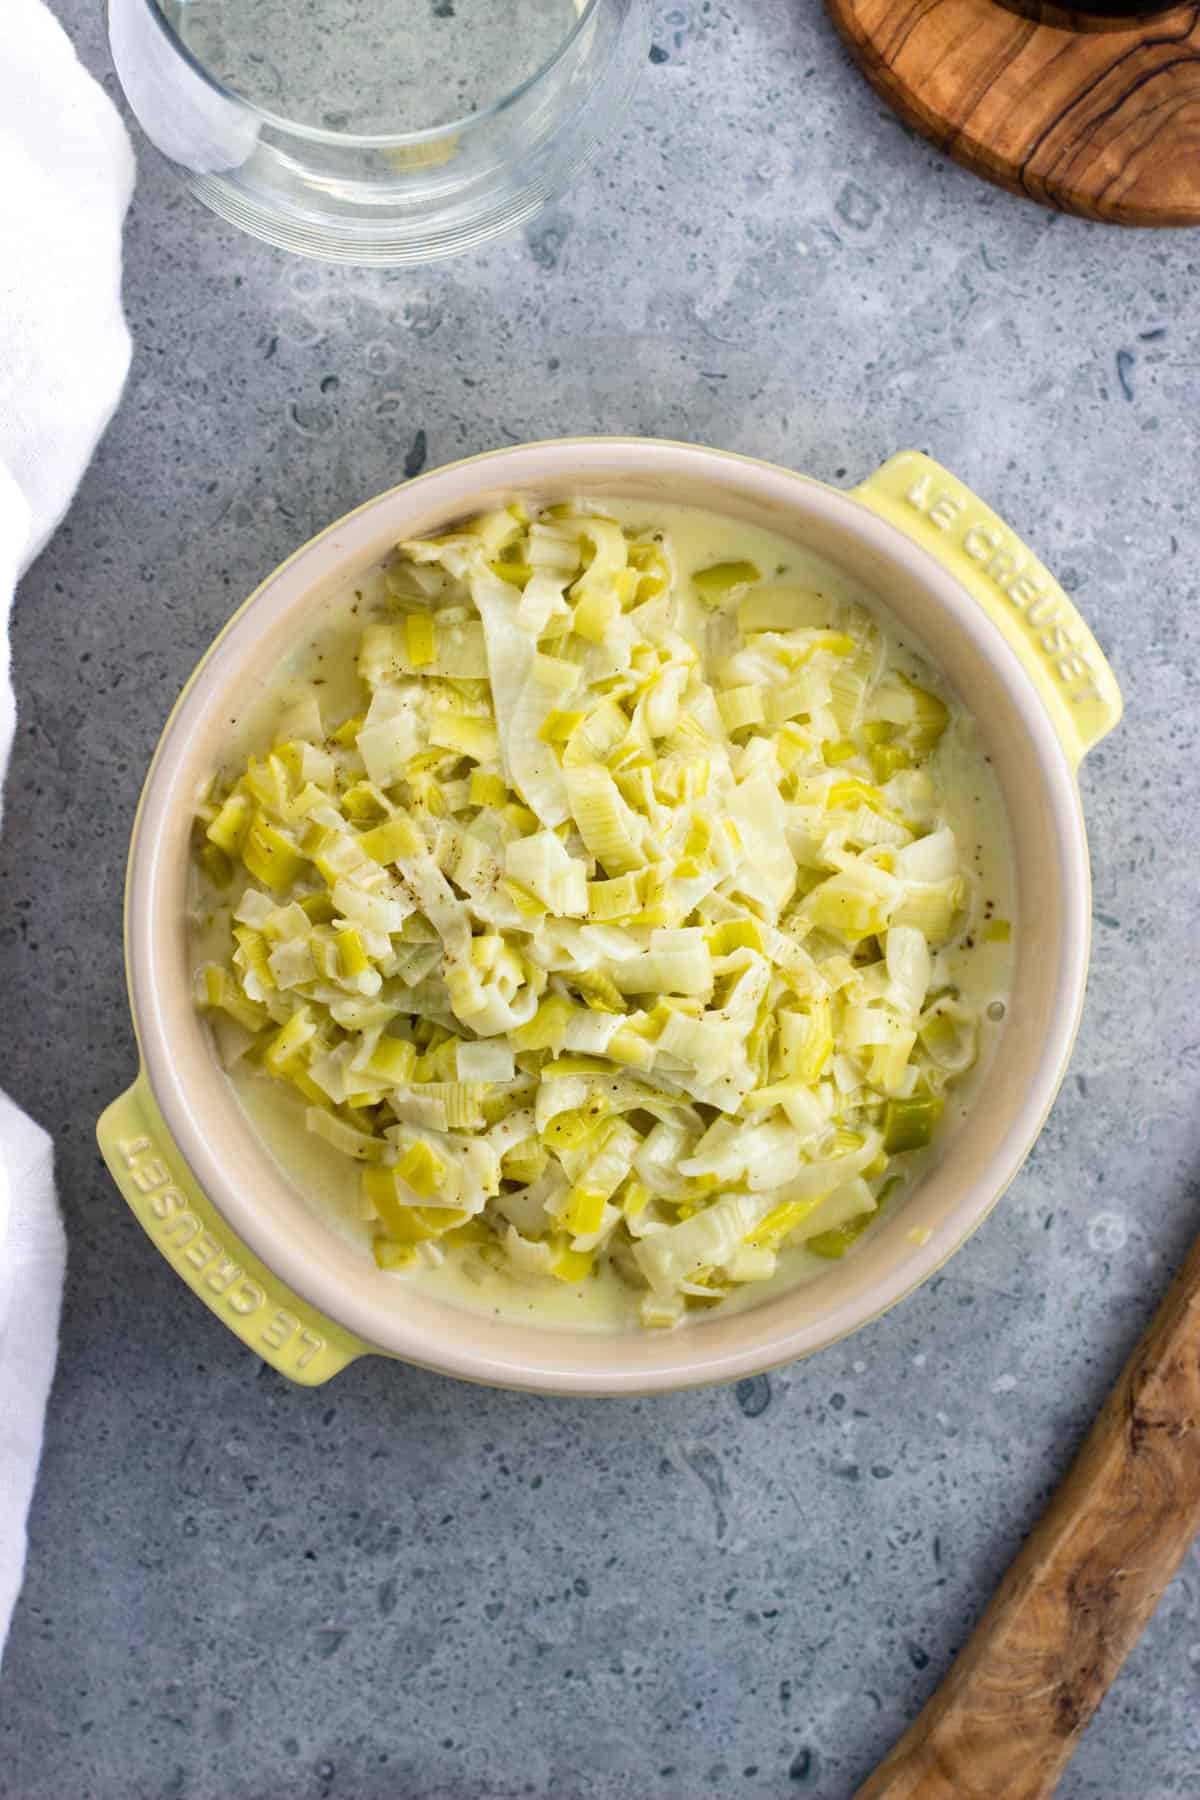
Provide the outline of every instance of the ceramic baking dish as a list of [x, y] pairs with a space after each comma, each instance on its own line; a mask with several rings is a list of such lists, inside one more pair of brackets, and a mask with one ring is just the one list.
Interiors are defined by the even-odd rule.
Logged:
[[[132, 1087], [103, 1114], [98, 1137], [111, 1173], [142, 1226], [187, 1285], [254, 1352], [293, 1380], [316, 1385], [362, 1354], [379, 1353], [476, 1381], [549, 1392], [636, 1393], [729, 1381], [820, 1349], [872, 1320], [932, 1274], [984, 1218], [1021, 1167], [1060, 1087], [1081, 1013], [1089, 949], [1091, 880], [1075, 770], [1085, 752], [1120, 718], [1117, 684], [1091, 633], [1048, 571], [986, 505], [936, 463], [912, 452], [896, 456], [849, 494], [780, 468], [706, 448], [642, 439], [570, 439], [501, 450], [436, 471], [373, 499], [316, 537], [266, 579], [210, 648], [173, 711], [147, 777], [132, 838], [126, 896], [126, 971], [142, 1067]], [[241, 1112], [192, 1003], [186, 909], [193, 803], [220, 757], [224, 730], [310, 630], [325, 604], [386, 555], [398, 539], [432, 532], [520, 493], [548, 501], [575, 495], [689, 502], [791, 535], [873, 589], [928, 650], [978, 720], [1005, 799], [1017, 868], [1019, 939], [1011, 1007], [982, 1096], [909, 1200], [815, 1282], [736, 1314], [714, 1313], [671, 1332], [571, 1331], [474, 1314], [377, 1270], [369, 1253], [334, 1233], [283, 1176]]]

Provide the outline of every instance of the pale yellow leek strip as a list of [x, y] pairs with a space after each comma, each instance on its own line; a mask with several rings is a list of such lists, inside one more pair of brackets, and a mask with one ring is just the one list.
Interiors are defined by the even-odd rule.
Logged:
[[513, 1032], [512, 1040], [519, 1050], [532, 1051], [555, 1050], [561, 1046], [568, 1022], [581, 1010], [559, 994], [547, 994], [541, 1001], [531, 1019]]
[[704, 1084], [717, 1081], [744, 1057], [746, 1033], [736, 1022], [708, 1017], [692, 1020], [677, 1012], [670, 1012], [656, 1043], [657, 1052], [669, 1068], [672, 1062], [683, 1069], [692, 1071]]
[[372, 625], [367, 627], [361, 643], [358, 668], [363, 681], [374, 687], [412, 675], [470, 679], [487, 677], [488, 671], [482, 626], [472, 621], [435, 628], [434, 644], [430, 646], [422, 633], [416, 640], [417, 658], [410, 641], [409, 620], [402, 625]]
[[528, 523], [528, 516], [522, 504], [518, 502], [509, 506], [493, 509], [475, 516], [463, 527], [464, 531], [480, 539], [488, 555], [495, 556], [508, 549], [521, 537], [523, 529]]
[[901, 883], [882, 871], [860, 861], [854, 867], [823, 882], [808, 894], [802, 904], [803, 915], [812, 924], [834, 933], [852, 943], [885, 930], [903, 893]]
[[827, 1128], [829, 1117], [828, 1107], [818, 1087], [812, 1082], [799, 1076], [781, 1080], [754, 1090], [746, 1096], [745, 1107], [755, 1112], [776, 1107], [782, 1109], [801, 1142], [806, 1145]]
[[770, 1208], [770, 1197], [737, 1193], [725, 1196], [685, 1222], [639, 1240], [633, 1247], [633, 1256], [654, 1293], [670, 1297], [680, 1282], [702, 1266], [722, 1266], [751, 1232]]
[[683, 699], [688, 685], [689, 671], [683, 664], [673, 664], [655, 674], [648, 686], [644, 699], [644, 725], [648, 736], [654, 739], [666, 738], [678, 726]]
[[624, 995], [608, 972], [600, 969], [574, 971], [569, 980], [582, 996], [590, 1009], [623, 1015], [627, 1009]]
[[255, 810], [253, 798], [247, 793], [234, 791], [223, 803], [216, 816], [208, 827], [206, 835], [211, 842], [231, 856], [238, 855], [251, 824]]
[[408, 818], [398, 815], [384, 824], [360, 834], [357, 839], [358, 847], [372, 860], [382, 865], [395, 864], [401, 857], [422, 855], [426, 848], [425, 839], [419, 828]]
[[470, 776], [470, 800], [472, 804], [481, 807], [499, 807], [504, 805], [508, 798], [508, 790], [501, 775], [477, 769]]
[[275, 1075], [286, 1076], [289, 1064], [316, 1036], [316, 1026], [308, 1007], [301, 1006], [293, 1013], [266, 1048], [264, 1059], [267, 1067]]
[[602, 645], [610, 635], [621, 613], [620, 597], [615, 585], [607, 589], [591, 588], [576, 603], [572, 617], [572, 630], [589, 643]]
[[637, 821], [618, 791], [609, 770], [596, 764], [563, 768], [570, 811], [590, 854], [595, 857], [607, 877], [615, 877], [640, 867], [645, 862]]
[[947, 1077], [959, 1077], [972, 1067], [978, 1055], [979, 1035], [979, 1017], [957, 1002], [942, 998], [936, 1001], [921, 1018], [919, 1025], [920, 1043], [939, 1071]]
[[348, 879], [339, 879], [333, 888], [332, 897], [335, 910], [341, 918], [377, 933], [387, 935], [400, 931], [406, 916], [412, 911], [412, 903], [402, 891], [390, 894], [368, 892]]
[[304, 868], [305, 858], [293, 839], [275, 826], [259, 811], [252, 819], [241, 846], [242, 859], [249, 873], [259, 882], [276, 892], [284, 891], [295, 882]]
[[867, 642], [852, 656], [838, 659], [830, 675], [830, 709], [843, 737], [850, 737], [860, 725], [867, 700], [878, 671], [878, 658], [882, 646], [880, 636], [876, 631], [873, 642]]
[[550, 1271], [556, 1279], [566, 1282], [577, 1283], [587, 1278], [593, 1271], [595, 1263], [594, 1251], [579, 1251], [569, 1248], [559, 1251]]
[[606, 1054], [612, 1061], [622, 1066], [644, 1071], [653, 1068], [656, 1054], [655, 1046], [639, 1033], [631, 1019], [628, 1024], [621, 1027], [609, 1041]]
[[868, 1076], [871, 1086], [885, 1095], [894, 1096], [902, 1091], [909, 1058], [916, 1043], [917, 1034], [915, 1029], [897, 1025], [887, 1041], [874, 1047], [871, 1055]]
[[241, 992], [229, 972], [215, 964], [207, 964], [199, 970], [196, 979], [195, 996], [197, 1005], [222, 1011], [252, 1035], [266, 1027], [270, 1016], [265, 1006], [251, 1000]]
[[733, 733], [748, 726], [762, 724], [766, 717], [764, 692], [762, 686], [756, 683], [724, 689], [717, 697], [717, 702], [726, 731]]
[[429, 743], [455, 750], [479, 764], [491, 764], [499, 761], [499, 735], [494, 723], [485, 719], [469, 717], [443, 709], [434, 709], [429, 724]]
[[606, 694], [585, 711], [584, 721], [570, 734], [563, 751], [564, 766], [585, 765], [604, 760], [625, 737], [630, 727], [630, 720], [617, 701]]
[[914, 683], [901, 674], [891, 673], [879, 682], [872, 699], [872, 711], [878, 716], [899, 726], [913, 748], [922, 754], [934, 747], [944, 733], [949, 722], [949, 712], [944, 702], [933, 692]]
[[957, 877], [949, 881], [930, 884], [906, 882], [901, 896], [890, 915], [890, 921], [893, 926], [903, 925], [918, 929], [930, 945], [940, 944], [952, 935], [963, 910], [966, 894], [966, 883]]
[[613, 964], [609, 972], [616, 987], [624, 994], [676, 994], [706, 997], [712, 994], [714, 979], [711, 958], [706, 945], [690, 950], [668, 951], [647, 951], [638, 956]]
[[580, 568], [581, 547], [578, 535], [567, 526], [551, 521], [554, 509], [549, 509], [531, 524], [527, 536], [527, 558], [536, 569], [553, 572], [557, 576], [574, 575]]
[[589, 918], [604, 922], [631, 919], [641, 910], [643, 899], [637, 876], [631, 872], [615, 878], [587, 882], [587, 912]]
[[433, 663], [436, 657], [436, 637], [434, 623], [428, 614], [410, 614], [405, 621], [407, 654], [410, 662], [415, 669], [423, 668]]
[[567, 853], [560, 839], [553, 831], [543, 831], [508, 844], [505, 853], [505, 869], [509, 878], [535, 896], [545, 907], [561, 917], [584, 917], [589, 912], [587, 864]]
[[861, 1177], [856, 1177], [836, 1188], [807, 1213], [792, 1232], [792, 1241], [801, 1243], [846, 1225], [853, 1220], [872, 1215], [876, 1211], [877, 1203], [870, 1187]]
[[761, 580], [760, 571], [751, 561], [742, 560], [718, 563], [693, 573], [692, 584], [705, 604], [713, 607], [724, 604], [751, 584]]
[[814, 1002], [806, 1009], [781, 1013], [777, 1021], [782, 1064], [789, 1075], [807, 1082], [815, 1082], [824, 1070], [833, 1051], [830, 1004], [826, 998]]
[[912, 828], [899, 812], [890, 805], [880, 789], [857, 778], [853, 777], [834, 781], [826, 790], [825, 801], [830, 810], [853, 810], [864, 806], [903, 829], [907, 836], [913, 835]]
[[593, 518], [580, 521], [578, 535], [584, 544], [585, 571], [571, 591], [571, 597], [577, 601], [612, 589], [616, 577], [628, 564], [628, 546], [623, 529], [613, 521]]
[[561, 710], [578, 685], [580, 672], [574, 664], [536, 652], [530, 658], [524, 680], [514, 701], [510, 715], [501, 724], [508, 777], [521, 798], [547, 828], [562, 824], [569, 815], [568, 794], [554, 743], [547, 741], [545, 730], [548, 719]]
[[267, 940], [262, 933], [248, 926], [235, 926], [232, 933], [236, 947], [232, 959], [234, 966], [241, 971], [242, 988], [253, 1000], [265, 1000], [276, 984], [269, 965], [269, 952]]
[[342, 1154], [356, 1161], [373, 1164], [381, 1163], [388, 1147], [385, 1139], [358, 1130], [322, 1107], [309, 1107], [305, 1113], [306, 1126], [309, 1132], [322, 1138]]
[[241, 779], [243, 788], [253, 796], [262, 810], [270, 817], [278, 821], [285, 820], [290, 806], [292, 782], [287, 765], [280, 756], [273, 752], [260, 762], [254, 757], [249, 757], [246, 769]]
[[483, 1106], [489, 1087], [487, 1082], [445, 1081], [410, 1084], [410, 1090], [416, 1099], [427, 1098], [440, 1103], [444, 1110], [447, 1128], [453, 1131], [482, 1129], [486, 1123]]
[[363, 1062], [361, 1071], [364, 1076], [378, 1080], [391, 1087], [407, 1084], [411, 1080], [417, 1059], [416, 1047], [409, 1040], [381, 1035]]
[[797, 586], [762, 583], [748, 591], [739, 602], [737, 614], [739, 629], [744, 634], [763, 631], [776, 632], [790, 632], [800, 628], [830, 626], [833, 618], [833, 603], [817, 591]]

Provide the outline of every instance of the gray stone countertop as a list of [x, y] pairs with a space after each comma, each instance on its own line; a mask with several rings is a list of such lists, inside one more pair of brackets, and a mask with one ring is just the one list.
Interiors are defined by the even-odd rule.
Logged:
[[[815, 0], [684, 0], [658, 11], [653, 58], [620, 139], [525, 235], [422, 273], [352, 273], [293, 261], [237, 235], [196, 206], [144, 145], [127, 239], [126, 295], [136, 350], [126, 397], [63, 529], [22, 586], [13, 631], [21, 719], [1, 852], [0, 984], [8, 1026], [3, 1085], [55, 1133], [71, 1252], [61, 1353], [21, 1599], [0, 1688], [0, 1792], [17, 1800], [503, 1800], [849, 1796], [932, 1689], [1042, 1505], [1200, 1223], [1200, 988], [1196, 958], [1198, 235], [1121, 232], [1056, 216], [976, 182], [901, 130], [850, 66]], [[637, 1402], [579, 1402], [486, 1392], [370, 1358], [320, 1392], [299, 1391], [263, 1368], [189, 1296], [119, 1201], [94, 1148], [93, 1121], [135, 1069], [122, 976], [120, 893], [126, 840], [143, 772], [176, 691], [218, 627], [259, 578], [312, 531], [409, 471], [512, 440], [631, 430], [716, 443], [846, 482], [905, 445], [930, 449], [993, 503], [1056, 570], [1099, 634], [1124, 684], [1128, 716], [1082, 773], [1095, 877], [1095, 956], [1082, 1032], [1065, 1087], [1028, 1167], [985, 1226], [924, 1291], [839, 1348], [741, 1387]], [[1158, 1800], [1200, 1792], [1200, 1558], [1194, 1550], [1085, 1739], [1060, 1791], [1066, 1800]], [[58, 0], [84, 59], [115, 92], [93, 0]]]

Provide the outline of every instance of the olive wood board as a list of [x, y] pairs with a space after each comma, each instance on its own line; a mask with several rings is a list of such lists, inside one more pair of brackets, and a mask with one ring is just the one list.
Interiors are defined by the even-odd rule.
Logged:
[[1181, 1563], [1200, 1524], [1200, 1245], [1198, 1241], [1100, 1412], [1066, 1478], [1027, 1540], [941, 1685], [905, 1735], [859, 1792], [855, 1800], [1043, 1800], [1053, 1792], [1087, 1723]]
[[902, 118], [962, 165], [998, 184], [1056, 209], [1101, 221], [1133, 226], [1200, 225], [1200, 6], [1180, 6], [1126, 29], [1067, 29], [1023, 15], [994, 0], [828, 0], [829, 11], [852, 55], [880, 95]]

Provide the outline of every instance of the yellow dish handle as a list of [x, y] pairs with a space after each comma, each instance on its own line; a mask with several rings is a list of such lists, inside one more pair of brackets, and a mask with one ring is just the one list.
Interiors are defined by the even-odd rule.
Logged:
[[853, 491], [855, 497], [930, 552], [952, 573], [1003, 634], [1020, 659], [1049, 712], [1073, 768], [1087, 751], [1119, 722], [1123, 705], [1114, 674], [1089, 628], [1058, 583], [1013, 531], [965, 485], [932, 459], [915, 451], [893, 456]]
[[143, 1071], [130, 1089], [107, 1108], [96, 1127], [100, 1150], [119, 1189], [148, 1236], [194, 1293], [250, 1350], [291, 1381], [308, 1386], [321, 1385], [372, 1348], [335, 1324], [289, 1290], [232, 1232], [196, 1184], [169, 1135]]

